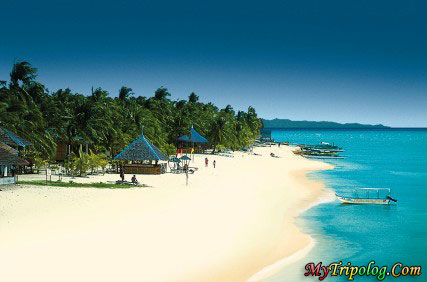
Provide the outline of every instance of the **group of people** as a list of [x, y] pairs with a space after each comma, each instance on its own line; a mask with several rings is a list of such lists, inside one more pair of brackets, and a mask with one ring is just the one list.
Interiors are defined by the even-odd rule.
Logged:
[[[205, 159], [205, 167], [208, 167], [209, 161], [207, 157]], [[215, 169], [216, 165], [216, 160], [214, 160], [213, 162], [213, 166]]]
[[[126, 181], [125, 180], [124, 170], [122, 169], [120, 169], [120, 177], [122, 182]], [[131, 177], [131, 183], [136, 184], [138, 184], [139, 183], [136, 177], [136, 175], [133, 175], [132, 179]]]

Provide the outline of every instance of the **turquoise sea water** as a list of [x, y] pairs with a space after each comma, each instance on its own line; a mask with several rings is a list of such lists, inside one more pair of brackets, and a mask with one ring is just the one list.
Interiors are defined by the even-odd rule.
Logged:
[[[353, 265], [366, 266], [371, 260], [375, 260], [375, 265], [392, 267], [397, 261], [407, 265], [421, 265], [423, 274], [419, 277], [387, 277], [382, 281], [427, 281], [427, 130], [417, 129], [394, 129], [392, 130], [274, 130], [271, 137], [277, 141], [285, 141], [308, 144], [315, 144], [323, 141], [332, 142], [344, 148], [346, 159], [326, 161], [337, 166], [334, 170], [309, 173], [309, 178], [323, 180], [327, 187], [338, 193], [350, 193], [354, 188], [369, 187], [383, 187], [392, 188], [392, 197], [397, 198], [398, 202], [388, 206], [378, 205], [344, 205], [337, 201], [319, 205], [303, 213], [297, 220], [302, 229], [313, 237], [316, 242], [314, 249], [303, 259], [282, 269], [276, 274], [266, 280], [270, 282], [287, 281], [320, 281], [316, 278], [304, 277], [306, 263], [311, 262], [328, 264], [336, 261], [349, 262]], [[357, 276], [354, 281], [378, 281], [376, 277]], [[347, 277], [328, 277], [324, 281], [346, 281]]]

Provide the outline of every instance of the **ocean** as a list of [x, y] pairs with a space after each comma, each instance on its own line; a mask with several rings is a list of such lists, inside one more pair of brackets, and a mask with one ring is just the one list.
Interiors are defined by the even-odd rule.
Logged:
[[[399, 201], [390, 205], [344, 205], [337, 200], [315, 206], [297, 218], [297, 224], [315, 239], [315, 246], [306, 257], [282, 268], [279, 272], [265, 280], [269, 282], [290, 281], [319, 281], [318, 277], [304, 276], [306, 264], [310, 262], [327, 264], [342, 261], [345, 266], [349, 261], [352, 266], [367, 266], [372, 259], [378, 267], [387, 266], [389, 271], [394, 264], [398, 262], [408, 266], [421, 266], [422, 276], [416, 277], [407, 275], [396, 278], [386, 275], [384, 281], [396, 279], [400, 281], [427, 281], [427, 129], [391, 129], [369, 130], [306, 130], [272, 130], [272, 137], [275, 141], [310, 144], [317, 144], [323, 141], [334, 143], [346, 150], [340, 154], [347, 158], [326, 161], [336, 166], [333, 170], [308, 173], [309, 178], [323, 181], [327, 187], [339, 194], [351, 194], [354, 188], [371, 187], [392, 189], [392, 197]], [[377, 276], [356, 276], [354, 281], [378, 281]], [[347, 276], [328, 276], [325, 281], [349, 281]], [[401, 272], [398, 266], [396, 273]]]

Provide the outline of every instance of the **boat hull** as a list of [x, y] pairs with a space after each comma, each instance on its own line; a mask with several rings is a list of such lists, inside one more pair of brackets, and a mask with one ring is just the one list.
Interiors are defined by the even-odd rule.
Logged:
[[356, 198], [344, 197], [336, 195], [338, 199], [339, 200], [344, 204], [374, 204], [387, 205], [391, 202], [390, 201], [389, 199], [376, 199], [360, 198]]

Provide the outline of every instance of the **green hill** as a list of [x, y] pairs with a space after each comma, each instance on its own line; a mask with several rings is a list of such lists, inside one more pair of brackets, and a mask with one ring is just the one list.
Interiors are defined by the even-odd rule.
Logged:
[[263, 128], [315, 128], [342, 129], [372, 129], [379, 128], [377, 129], [386, 128], [390, 128], [381, 124], [373, 125], [362, 124], [356, 123], [343, 123], [345, 124], [335, 122], [323, 121], [294, 121], [287, 119], [276, 119], [269, 120], [265, 119], [261, 119], [263, 124]]

